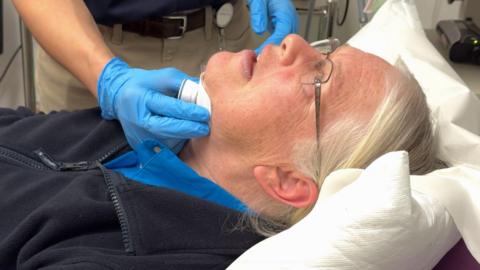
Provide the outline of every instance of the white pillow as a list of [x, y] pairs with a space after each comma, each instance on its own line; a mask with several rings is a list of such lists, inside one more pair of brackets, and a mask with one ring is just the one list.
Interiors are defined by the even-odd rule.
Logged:
[[310, 214], [291, 228], [259, 243], [244, 253], [227, 270], [254, 269], [376, 269], [380, 270], [391, 269], [431, 269], [441, 258], [460, 238], [452, 220], [441, 203], [419, 192], [411, 191], [408, 162], [408, 154], [404, 152], [391, 152], [376, 160], [365, 170], [343, 170], [335, 172], [326, 179], [325, 183], [338, 181], [343, 183], [354, 182], [330, 196], [323, 194]]

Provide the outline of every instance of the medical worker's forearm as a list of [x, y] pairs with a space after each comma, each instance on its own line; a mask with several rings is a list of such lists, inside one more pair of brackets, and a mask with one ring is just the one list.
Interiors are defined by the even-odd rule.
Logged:
[[105, 44], [92, 16], [82, 0], [12, 0], [22, 18], [36, 39], [44, 49], [71, 72], [88, 87], [89, 91], [95, 96], [97, 96], [97, 80], [104, 66], [114, 56]]

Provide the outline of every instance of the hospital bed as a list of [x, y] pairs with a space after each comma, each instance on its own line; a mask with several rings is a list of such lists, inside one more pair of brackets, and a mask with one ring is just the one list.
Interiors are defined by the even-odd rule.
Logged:
[[438, 170], [424, 176], [410, 176], [408, 168], [408, 154], [404, 152], [389, 153], [379, 158], [364, 170], [350, 169], [333, 172], [324, 182], [317, 203], [310, 214], [291, 228], [259, 243], [247, 251], [230, 266], [228, 270], [249, 269], [411, 269], [464, 269], [469, 270], [480, 269], [480, 102], [427, 39], [421, 25], [415, 5], [413, 0], [388, 0], [365, 27], [348, 41], [349, 45], [378, 56], [393, 64], [400, 61], [415, 77], [421, 85], [431, 109], [438, 140], [438, 157], [450, 165], [447, 169]]

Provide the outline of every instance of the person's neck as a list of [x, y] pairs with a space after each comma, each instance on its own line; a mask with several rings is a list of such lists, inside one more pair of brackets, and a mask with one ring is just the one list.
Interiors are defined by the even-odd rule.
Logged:
[[231, 189], [235, 187], [228, 184], [237, 183], [249, 177], [244, 163], [242, 162], [240, 157], [231, 151], [231, 148], [224, 144], [215, 142], [209, 137], [205, 137], [203, 138], [191, 139], [185, 146], [179, 154], [180, 158], [195, 171], [200, 175], [216, 183], [225, 189], [233, 193]]

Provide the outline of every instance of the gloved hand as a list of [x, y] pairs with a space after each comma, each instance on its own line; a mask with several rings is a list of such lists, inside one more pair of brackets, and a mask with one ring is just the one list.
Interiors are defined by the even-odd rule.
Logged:
[[176, 153], [180, 151], [186, 139], [205, 135], [209, 133], [208, 121], [210, 116], [208, 110], [197, 105], [185, 102], [175, 98], [181, 83], [183, 79], [193, 79], [184, 73], [174, 68], [167, 68], [155, 70], [147, 70], [131, 68], [119, 58], [113, 58], [105, 66], [99, 78], [97, 88], [99, 105], [104, 119], [119, 119], [129, 143], [134, 150], [141, 143], [148, 140], [158, 141], [168, 146]]
[[261, 35], [268, 29], [271, 35], [256, 51], [257, 55], [259, 54], [266, 45], [271, 43], [279, 45], [286, 35], [298, 32], [298, 17], [295, 8], [290, 0], [248, 0], [248, 4], [250, 9], [251, 24], [255, 33]]

